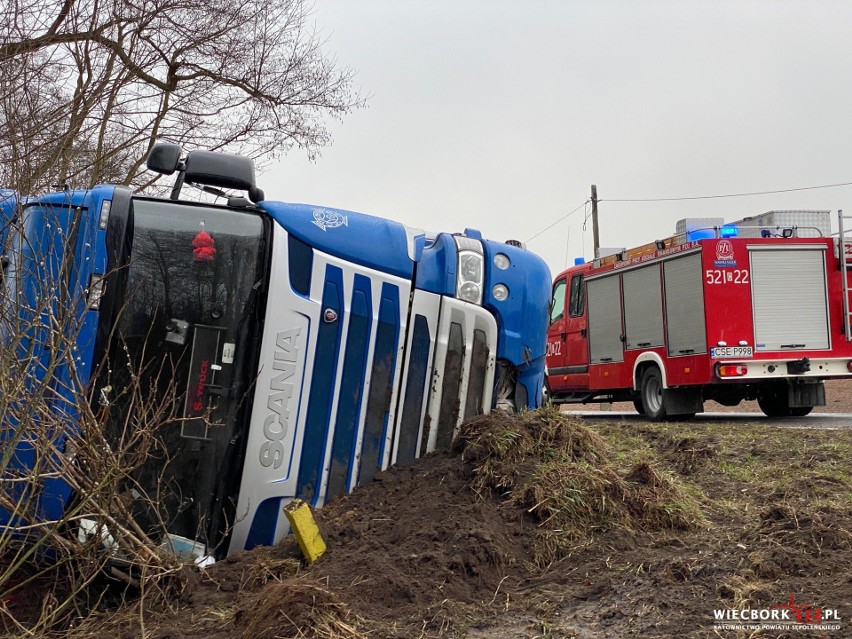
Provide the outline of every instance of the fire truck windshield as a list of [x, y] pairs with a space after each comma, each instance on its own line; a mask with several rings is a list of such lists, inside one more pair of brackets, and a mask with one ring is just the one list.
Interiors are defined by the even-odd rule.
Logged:
[[[101, 387], [108, 382], [116, 399], [110, 415], [122, 416], [122, 392], [135, 378], [141, 381], [143, 393], [154, 394], [158, 402], [167, 397], [168, 419], [158, 430], [162, 446], [161, 454], [148, 459], [127, 490], [140, 494], [147, 491], [149, 500], [139, 500], [135, 515], [142, 526], [164, 522], [171, 533], [207, 542], [211, 547], [220, 544], [235, 511], [241, 453], [245, 441], [239, 425], [247, 423], [251, 382], [254, 376], [266, 265], [266, 222], [252, 211], [168, 201], [133, 198], [128, 234], [130, 251], [113, 294], [120, 296], [109, 354], [109, 380], [100, 380]], [[158, 509], [143, 505], [144, 501], [156, 502]], [[121, 419], [110, 427], [126, 428]]]

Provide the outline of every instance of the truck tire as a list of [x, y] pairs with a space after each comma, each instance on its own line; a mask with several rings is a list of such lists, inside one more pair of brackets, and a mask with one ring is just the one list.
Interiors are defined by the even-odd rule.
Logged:
[[790, 408], [786, 406], [786, 402], [780, 401], [777, 397], [771, 396], [762, 396], [758, 398], [758, 404], [761, 410], [767, 417], [776, 418], [786, 417], [790, 416]]
[[644, 411], [644, 415], [654, 420], [662, 420], [666, 418], [666, 414], [663, 401], [663, 390], [662, 375], [657, 367], [651, 366], [644, 371], [640, 385], [641, 404]]
[[802, 417], [807, 415], [813, 410], [814, 406], [805, 406], [803, 407], [796, 407], [790, 408], [790, 416], [795, 417]]
[[761, 389], [758, 395], [757, 402], [762, 412], [767, 416], [772, 418], [776, 418], [789, 416], [789, 408], [787, 400], [786, 388], [777, 384], [766, 384]]
[[767, 416], [772, 418], [793, 417], [800, 417], [809, 414], [813, 408], [812, 406], [799, 407], [789, 407], [787, 384], [783, 381], [779, 383], [768, 383], [763, 386], [760, 391], [757, 399], [760, 409]]
[[641, 398], [637, 399], [632, 400], [634, 407], [636, 411], [639, 415], [645, 415], [645, 411]]

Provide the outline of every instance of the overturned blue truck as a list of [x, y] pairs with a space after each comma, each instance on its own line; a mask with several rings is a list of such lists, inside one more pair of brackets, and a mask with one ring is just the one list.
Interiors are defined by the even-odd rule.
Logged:
[[[141, 464], [134, 480], [156, 498], [157, 517], [171, 534], [193, 540], [214, 556], [277, 542], [289, 529], [281, 508], [297, 497], [316, 507], [371, 480], [375, 472], [448, 446], [462, 420], [498, 407], [535, 408], [541, 401], [551, 276], [543, 261], [514, 242], [488, 241], [476, 230], [428, 235], [395, 222], [349, 211], [265, 201], [248, 158], [159, 144], [148, 157], [149, 170], [176, 177], [170, 198], [144, 197], [114, 184], [26, 197], [0, 191], [0, 248], [2, 252], [2, 305], [0, 332], [6, 350], [12, 349], [70, 427], [52, 436], [54, 455], [69, 456], [75, 445], [75, 405], [80, 397], [120, 421], [124, 410], [122, 389], [141, 380], [152, 393], [171, 392], [169, 421], [157, 430], [162, 452]], [[23, 491], [16, 481], [0, 482], [0, 532], [28, 528], [35, 520], [58, 521], [76, 498], [74, 487], [58, 473], [48, 473]], [[12, 410], [0, 416], [5, 479], [22, 480], [40, 455]], [[189, 187], [216, 195], [215, 204], [184, 199]], [[37, 491], [37, 506], [25, 512], [14, 504]], [[57, 331], [61, 332], [69, 357], [57, 361]]]

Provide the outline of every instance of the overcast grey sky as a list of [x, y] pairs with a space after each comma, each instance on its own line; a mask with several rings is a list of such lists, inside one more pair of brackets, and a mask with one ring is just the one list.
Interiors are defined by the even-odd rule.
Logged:
[[432, 231], [458, 231], [473, 226], [494, 240], [519, 239], [546, 260], [554, 274], [578, 256], [592, 256], [591, 222], [582, 230], [592, 183], [598, 187], [601, 246], [629, 247], [673, 234], [678, 218], [716, 216], [731, 220], [776, 209], [846, 209], [852, 215], [852, 186], [748, 197], [670, 202], [611, 202], [607, 199], [673, 198], [774, 190], [852, 182], [852, 1], [562, 0], [317, 0], [314, 20], [328, 39], [326, 50], [357, 71], [357, 85], [370, 96], [369, 106], [332, 126], [335, 141], [314, 164], [296, 151], [260, 176], [268, 198], [338, 207], [382, 216]]

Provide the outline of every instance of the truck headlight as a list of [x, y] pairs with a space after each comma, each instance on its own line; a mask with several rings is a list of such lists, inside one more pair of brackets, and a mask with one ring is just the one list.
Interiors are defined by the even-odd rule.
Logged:
[[494, 256], [494, 263], [497, 268], [501, 270], [507, 270], [511, 264], [510, 258], [504, 254], [499, 253]]
[[481, 304], [484, 276], [484, 262], [482, 246], [479, 241], [463, 236], [456, 236], [455, 239], [458, 251], [457, 264], [457, 281], [456, 296], [460, 299], [475, 304]]
[[101, 230], [106, 230], [107, 226], [108, 226], [111, 207], [111, 200], [104, 200], [101, 205], [98, 227]]

